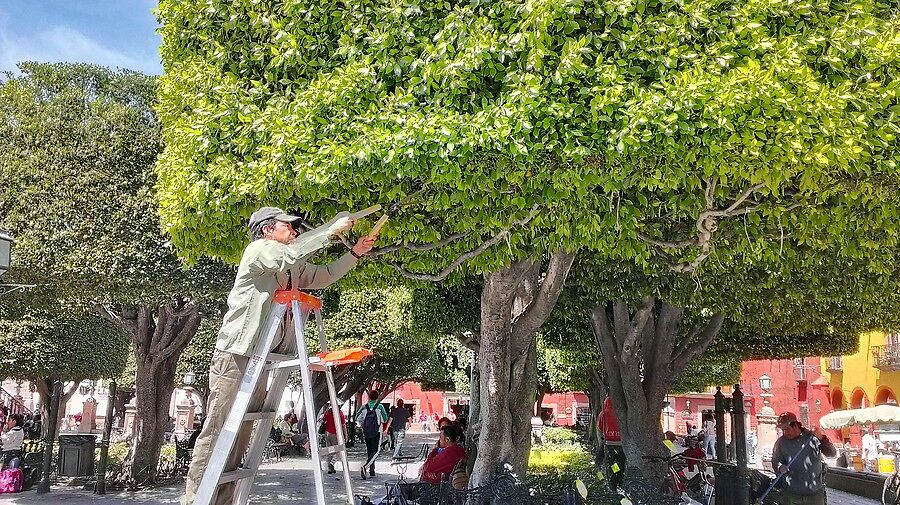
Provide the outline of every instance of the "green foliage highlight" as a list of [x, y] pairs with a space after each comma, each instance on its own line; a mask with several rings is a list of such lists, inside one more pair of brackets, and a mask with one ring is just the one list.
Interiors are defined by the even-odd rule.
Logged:
[[335, 289], [325, 299], [325, 331], [332, 348], [363, 346], [373, 351], [374, 357], [355, 373], [370, 373], [374, 381], [387, 384], [417, 379], [424, 373], [428, 359], [435, 351], [438, 335], [429, 325], [429, 307], [435, 305], [428, 290], [420, 291], [406, 288]]
[[229, 280], [225, 270], [208, 263], [189, 271], [185, 270], [166, 237], [160, 231], [155, 192], [156, 176], [152, 168], [162, 145], [157, 120], [151, 108], [157, 87], [154, 78], [133, 72], [112, 70], [92, 65], [22, 63], [20, 76], [8, 78], [0, 84], [0, 173], [0, 224], [16, 237], [16, 257], [11, 279], [45, 285], [55, 290], [55, 296], [90, 303], [102, 301], [129, 302], [167, 301], [173, 292], [206, 296]]
[[594, 468], [592, 456], [582, 445], [563, 445], [550, 447], [538, 446], [531, 448], [528, 468], [529, 474], [544, 475], [569, 476], [576, 474], [589, 473]]
[[578, 433], [572, 429], [560, 427], [549, 427], [542, 430], [542, 441], [544, 445], [576, 445], [580, 437]]
[[127, 357], [130, 351], [130, 338], [96, 315], [80, 312], [55, 311], [39, 313], [32, 312], [15, 319], [0, 319], [0, 349], [4, 350], [0, 358], [0, 366], [3, 376], [36, 381], [45, 378], [80, 381], [86, 379], [98, 379], [116, 376], [125, 368]]
[[719, 223], [718, 247], [773, 261], [780, 249], [772, 234], [786, 229], [793, 240], [819, 249], [838, 242], [847, 257], [864, 258], [875, 247], [897, 245], [896, 168], [898, 28], [889, 3], [870, 0], [851, 3], [698, 1], [689, 3], [655, 0], [595, 3], [572, 0], [531, 3], [504, 1], [471, 4], [414, 2], [400, 6], [369, 0], [351, 6], [330, 2], [204, 4], [185, 0], [164, 0], [160, 5], [165, 70], [158, 107], [167, 148], [159, 164], [162, 222], [183, 254], [192, 259], [204, 254], [235, 259], [244, 243], [239, 229], [250, 212], [262, 202], [309, 210], [317, 219], [344, 208], [397, 203], [384, 243], [429, 242], [458, 231], [466, 237], [435, 252], [395, 255], [410, 271], [432, 271], [538, 205], [538, 217], [470, 265], [477, 272], [492, 270], [523, 253], [582, 245], [610, 257], [650, 265], [660, 261], [690, 261], [709, 252], [698, 246], [660, 251], [637, 238], [639, 233], [658, 239], [690, 237], [708, 189], [715, 207], [724, 209], [750, 189], [754, 209], [743, 218]]

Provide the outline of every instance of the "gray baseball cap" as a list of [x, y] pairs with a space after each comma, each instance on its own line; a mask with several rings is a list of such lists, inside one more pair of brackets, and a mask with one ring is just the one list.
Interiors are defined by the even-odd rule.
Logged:
[[250, 218], [248, 225], [248, 227], [252, 230], [256, 229], [261, 223], [269, 219], [275, 219], [284, 222], [294, 224], [301, 220], [301, 217], [288, 214], [281, 209], [276, 207], [262, 207], [253, 213]]

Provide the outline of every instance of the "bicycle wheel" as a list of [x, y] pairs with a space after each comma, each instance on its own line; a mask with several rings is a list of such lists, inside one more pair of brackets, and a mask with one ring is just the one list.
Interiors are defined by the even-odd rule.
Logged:
[[898, 505], [900, 502], [900, 476], [896, 472], [887, 478], [886, 477], [882, 493], [882, 505]]

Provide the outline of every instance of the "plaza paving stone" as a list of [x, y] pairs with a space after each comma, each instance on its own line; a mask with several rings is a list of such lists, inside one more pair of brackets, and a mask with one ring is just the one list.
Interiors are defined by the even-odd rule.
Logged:
[[[287, 454], [281, 461], [263, 464], [255, 481], [250, 501], [254, 504], [286, 503], [301, 504], [316, 504], [311, 459]], [[184, 487], [183, 482], [176, 485], [162, 486], [156, 488], [134, 492], [111, 492], [104, 496], [93, 495], [90, 491], [59, 485], [53, 487], [50, 494], [40, 496], [33, 490], [14, 495], [0, 495], [0, 505], [113, 505], [136, 504], [177, 504]], [[374, 498], [385, 495], [385, 482], [397, 480], [402, 467], [390, 465], [390, 451], [385, 448], [376, 464], [376, 477], [363, 481], [358, 470], [365, 458], [364, 444], [358, 444], [348, 450], [354, 494], [368, 495]], [[343, 482], [340, 471], [332, 475], [325, 475], [326, 496], [331, 504], [347, 503]], [[437, 435], [409, 433], [404, 444], [404, 454], [412, 454], [420, 449], [423, 443], [435, 444]], [[411, 480], [417, 480], [421, 461], [407, 466], [405, 476]]]

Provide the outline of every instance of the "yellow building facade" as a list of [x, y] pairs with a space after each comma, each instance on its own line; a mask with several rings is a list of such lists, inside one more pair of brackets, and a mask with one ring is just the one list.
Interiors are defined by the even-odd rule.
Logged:
[[829, 397], [832, 409], [860, 408], [887, 403], [897, 403], [897, 394], [900, 394], [900, 333], [871, 332], [862, 334], [859, 339], [859, 344], [856, 354], [822, 359], [822, 373], [829, 383]]

